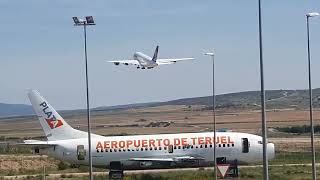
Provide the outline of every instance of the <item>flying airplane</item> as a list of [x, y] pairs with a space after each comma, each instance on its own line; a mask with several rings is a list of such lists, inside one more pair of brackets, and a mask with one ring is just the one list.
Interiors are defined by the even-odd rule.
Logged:
[[[109, 168], [112, 162], [117, 162], [122, 164], [124, 169], [147, 169], [185, 167], [195, 167], [213, 165], [213, 156], [214, 132], [202, 132], [200, 133], [157, 134], [150, 135], [112, 136], [107, 137], [95, 134], [91, 134], [92, 140], [92, 162], [94, 167], [100, 167]], [[88, 145], [87, 132], [82, 131], [72, 128], [36, 90], [29, 90], [28, 96], [41, 125], [47, 139], [46, 141], [34, 140], [25, 140], [23, 145], [31, 145], [37, 153], [50, 155], [58, 159], [78, 165], [88, 165]], [[253, 134], [232, 132], [217, 132], [216, 137], [217, 163], [219, 160], [230, 161], [236, 160], [240, 164], [244, 164], [262, 161], [262, 137]], [[267, 143], [267, 153], [269, 160], [275, 157], [275, 148], [273, 143]]]
[[158, 52], [159, 46], [157, 46], [155, 50], [154, 54], [152, 58], [140, 52], [135, 52], [133, 56], [133, 60], [121, 60], [107, 61], [113, 63], [116, 65], [122, 64], [127, 65], [133, 65], [137, 66], [137, 69], [151, 69], [160, 65], [164, 65], [173, 64], [177, 62], [178, 61], [192, 60], [195, 58], [184, 58], [166, 59], [158, 59]]

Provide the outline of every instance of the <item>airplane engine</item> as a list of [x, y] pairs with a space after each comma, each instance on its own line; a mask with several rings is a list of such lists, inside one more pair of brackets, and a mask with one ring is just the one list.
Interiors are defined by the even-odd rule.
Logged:
[[130, 65], [128, 63], [124, 63], [126, 65]]
[[117, 65], [121, 64], [118, 62], [113, 63], [116, 65]]

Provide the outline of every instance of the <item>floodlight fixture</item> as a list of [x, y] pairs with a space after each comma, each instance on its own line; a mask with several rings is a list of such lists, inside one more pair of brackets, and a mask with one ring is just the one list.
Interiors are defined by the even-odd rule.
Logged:
[[312, 13], [307, 13], [306, 16], [308, 17], [312, 17], [319, 16], [320, 14], [317, 12], [310, 12]]
[[89, 25], [95, 25], [94, 21], [93, 16], [87, 16], [85, 17], [86, 19], [86, 23]]
[[204, 53], [204, 55], [213, 56], [214, 56], [214, 53], [212, 52], [207, 52], [209, 53]]
[[94, 21], [93, 16], [86, 16], [84, 21], [84, 19], [81, 19], [77, 17], [72, 17], [73, 20], [75, 24], [73, 25], [78, 26], [84, 26], [91, 25], [95, 25]]

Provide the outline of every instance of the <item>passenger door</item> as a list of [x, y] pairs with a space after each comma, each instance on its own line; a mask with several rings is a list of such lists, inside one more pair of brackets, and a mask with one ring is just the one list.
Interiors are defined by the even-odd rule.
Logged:
[[249, 150], [250, 144], [248, 140], [248, 138], [242, 138], [242, 153], [249, 153]]
[[77, 145], [77, 159], [80, 160], [85, 160], [86, 154], [86, 150], [84, 149], [84, 145]]

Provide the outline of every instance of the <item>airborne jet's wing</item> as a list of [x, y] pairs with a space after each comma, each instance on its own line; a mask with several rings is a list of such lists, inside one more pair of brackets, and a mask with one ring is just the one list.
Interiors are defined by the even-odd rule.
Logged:
[[183, 155], [185, 156], [168, 156], [154, 157], [156, 156], [151, 157], [147, 157], [131, 158], [128, 160], [132, 161], [146, 161], [163, 162], [178, 162], [187, 161], [200, 160], [204, 160], [204, 158], [199, 156], [187, 155]]
[[136, 60], [116, 60], [112, 61], [108, 61], [108, 62], [113, 63], [116, 65], [122, 64], [129, 65], [140, 65], [138, 61]]
[[195, 60], [193, 59], [195, 58], [177, 58], [173, 59], [157, 59], [157, 63], [160, 65], [171, 64], [176, 63], [178, 61]]

